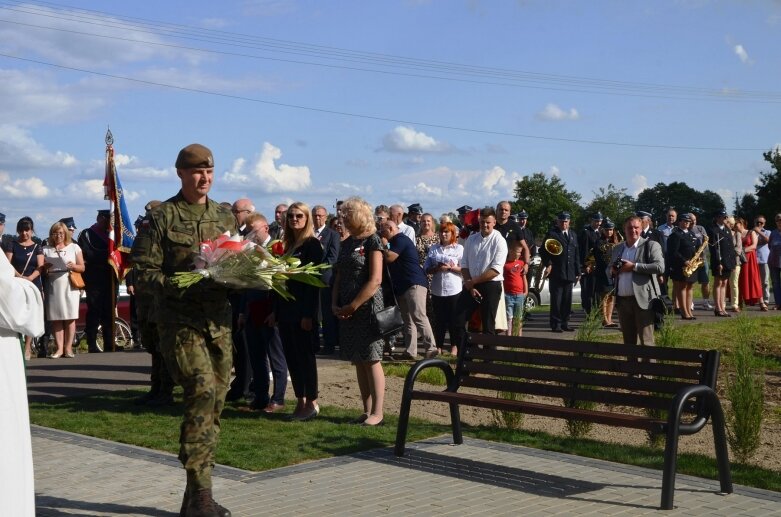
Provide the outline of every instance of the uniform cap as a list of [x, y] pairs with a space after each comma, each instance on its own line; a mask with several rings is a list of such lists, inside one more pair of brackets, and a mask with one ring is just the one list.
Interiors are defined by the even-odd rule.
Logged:
[[462, 215], [472, 210], [472, 207], [468, 205], [464, 205], [464, 206], [458, 208], [457, 211], [458, 213]]
[[408, 206], [407, 209], [408, 213], [413, 214], [422, 214], [423, 212], [421, 205], [419, 203], [415, 203], [413, 204]]
[[728, 215], [726, 209], [722, 208], [716, 212], [716, 217], [727, 217]]
[[604, 219], [602, 223], [602, 228], [607, 229], [613, 229], [615, 228], [615, 224], [612, 220], [608, 219]]
[[96, 212], [98, 212], [98, 216], [100, 216], [108, 218], [110, 217], [110, 210], [106, 209], [101, 209]]
[[571, 216], [569, 212], [564, 211], [562, 212], [561, 212], [557, 215], [557, 219], [561, 221], [566, 221], [571, 219]]
[[646, 217], [650, 218], [652, 214], [646, 211], [638, 211], [634, 214], [638, 217], [644, 218]]
[[591, 220], [603, 220], [604, 218], [601, 212], [600, 213], [599, 211], [592, 214], [591, 215]]
[[0, 214], [0, 224], [5, 224], [5, 220], [6, 218], [5, 214], [1, 213]]
[[692, 218], [690, 214], [688, 213], [683, 213], [685, 214], [680, 214], [677, 219], [679, 221], [686, 221], [691, 222], [692, 220]]
[[67, 217], [60, 219], [59, 222], [63, 223], [70, 230], [74, 230], [77, 228], [73, 217]]
[[528, 219], [528, 213], [524, 210], [522, 210], [522, 211], [516, 214], [515, 215], [517, 220], [524, 219]]
[[205, 169], [214, 167], [214, 162], [211, 150], [200, 144], [195, 143], [187, 146], [179, 152], [175, 165], [176, 169]]

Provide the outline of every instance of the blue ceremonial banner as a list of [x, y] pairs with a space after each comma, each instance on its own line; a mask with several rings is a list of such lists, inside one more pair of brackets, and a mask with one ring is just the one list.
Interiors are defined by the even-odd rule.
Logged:
[[105, 198], [110, 201], [110, 212], [111, 228], [109, 234], [109, 262], [114, 269], [119, 279], [123, 279], [128, 260], [125, 255], [130, 253], [135, 237], [134, 227], [127, 208], [124, 194], [114, 161], [113, 138], [109, 130], [107, 136], [106, 159], [106, 172], [104, 180]]

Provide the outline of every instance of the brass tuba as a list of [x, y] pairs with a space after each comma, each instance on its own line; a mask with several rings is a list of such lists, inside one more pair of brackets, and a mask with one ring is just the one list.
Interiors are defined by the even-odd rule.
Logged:
[[545, 240], [544, 245], [545, 250], [551, 255], [555, 256], [560, 255], [563, 251], [563, 247], [559, 241], [553, 238], [548, 238], [550, 239]]

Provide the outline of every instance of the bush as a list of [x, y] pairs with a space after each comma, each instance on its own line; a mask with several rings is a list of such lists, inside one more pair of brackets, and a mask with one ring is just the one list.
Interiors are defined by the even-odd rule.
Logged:
[[764, 384], [764, 376], [753, 350], [758, 338], [757, 322], [742, 315], [735, 320], [734, 339], [736, 344], [731, 359], [734, 372], [727, 384], [727, 396], [731, 406], [727, 414], [727, 427], [728, 441], [738, 461], [746, 463], [756, 451], [760, 444], [760, 433], [763, 416], [764, 398], [763, 388]]

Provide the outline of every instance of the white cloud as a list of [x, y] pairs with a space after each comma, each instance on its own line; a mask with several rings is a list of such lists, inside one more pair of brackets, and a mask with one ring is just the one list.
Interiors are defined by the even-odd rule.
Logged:
[[747, 64], [751, 64], [753, 63], [743, 45], [737, 43], [733, 48], [734, 53], [738, 56], [742, 63]]
[[[137, 179], [161, 179], [171, 177], [174, 172], [175, 168], [157, 168], [144, 165], [139, 157], [122, 154], [114, 154], [114, 161], [119, 175], [124, 184], [127, 180], [134, 181]], [[95, 171], [103, 170], [105, 163], [103, 160], [94, 160], [91, 168]]]
[[293, 166], [281, 163], [278, 167], [275, 162], [283, 156], [280, 149], [265, 141], [261, 153], [249, 171], [245, 171], [247, 162], [245, 158], [239, 158], [235, 160], [230, 170], [224, 174], [224, 180], [230, 185], [239, 186], [248, 186], [267, 193], [278, 192], [300, 192], [311, 187], [311, 174], [308, 166]]
[[[103, 184], [103, 178], [99, 179], [90, 179], [70, 182], [65, 189], [66, 193], [70, 195], [76, 196], [80, 199], [94, 201], [105, 201], [105, 190]], [[140, 192], [128, 190], [123, 184], [123, 191], [126, 201], [131, 202], [140, 199]]]
[[403, 202], [423, 202], [425, 210], [428, 205], [451, 210], [460, 205], [467, 204], [474, 206], [494, 205], [498, 199], [512, 198], [515, 185], [523, 176], [516, 172], [509, 172], [499, 165], [486, 170], [455, 170], [443, 166], [411, 174], [400, 175], [395, 183], [406, 186], [392, 192], [400, 196]]
[[[158, 57], [170, 59], [186, 59], [193, 64], [203, 59], [203, 53], [149, 44], [169, 41], [147, 31], [138, 30], [131, 24], [125, 22], [121, 19], [105, 15], [90, 15], [83, 12], [64, 9], [53, 9], [32, 5], [19, 5], [16, 10], [3, 12], [5, 17], [10, 23], [0, 25], [0, 46], [11, 54], [24, 55], [32, 54], [65, 66], [97, 68], [113, 68], [131, 63], [141, 62]], [[98, 34], [105, 37], [97, 37], [78, 33]], [[45, 30], [33, 26], [46, 26]], [[120, 32], [122, 39], [115, 37]]]
[[560, 177], [560, 170], [557, 166], [553, 165], [549, 167], [548, 171], [548, 175], [552, 177]]
[[16, 179], [12, 180], [7, 172], [0, 171], [0, 191], [12, 198], [33, 199], [38, 199], [45, 198], [49, 195], [50, 190], [40, 178], [34, 176], [27, 178]]
[[635, 197], [639, 195], [639, 193], [648, 188], [648, 180], [646, 176], [638, 174], [631, 178], [631, 182], [633, 190], [632, 195]]
[[412, 128], [404, 126], [397, 126], [394, 130], [384, 136], [382, 143], [382, 149], [389, 152], [443, 152], [448, 150], [449, 146], [445, 143], [438, 141], [434, 138], [422, 132], [418, 132]]
[[13, 170], [26, 169], [32, 169], [71, 168], [78, 164], [77, 158], [67, 152], [59, 151], [52, 152], [46, 149], [39, 143], [33, 139], [29, 131], [13, 125], [0, 125], [0, 167]]
[[549, 103], [542, 111], [538, 112], [536, 116], [538, 120], [552, 121], [578, 120], [580, 117], [579, 113], [576, 108], [571, 108], [567, 110], [561, 108], [557, 105], [553, 103]]

